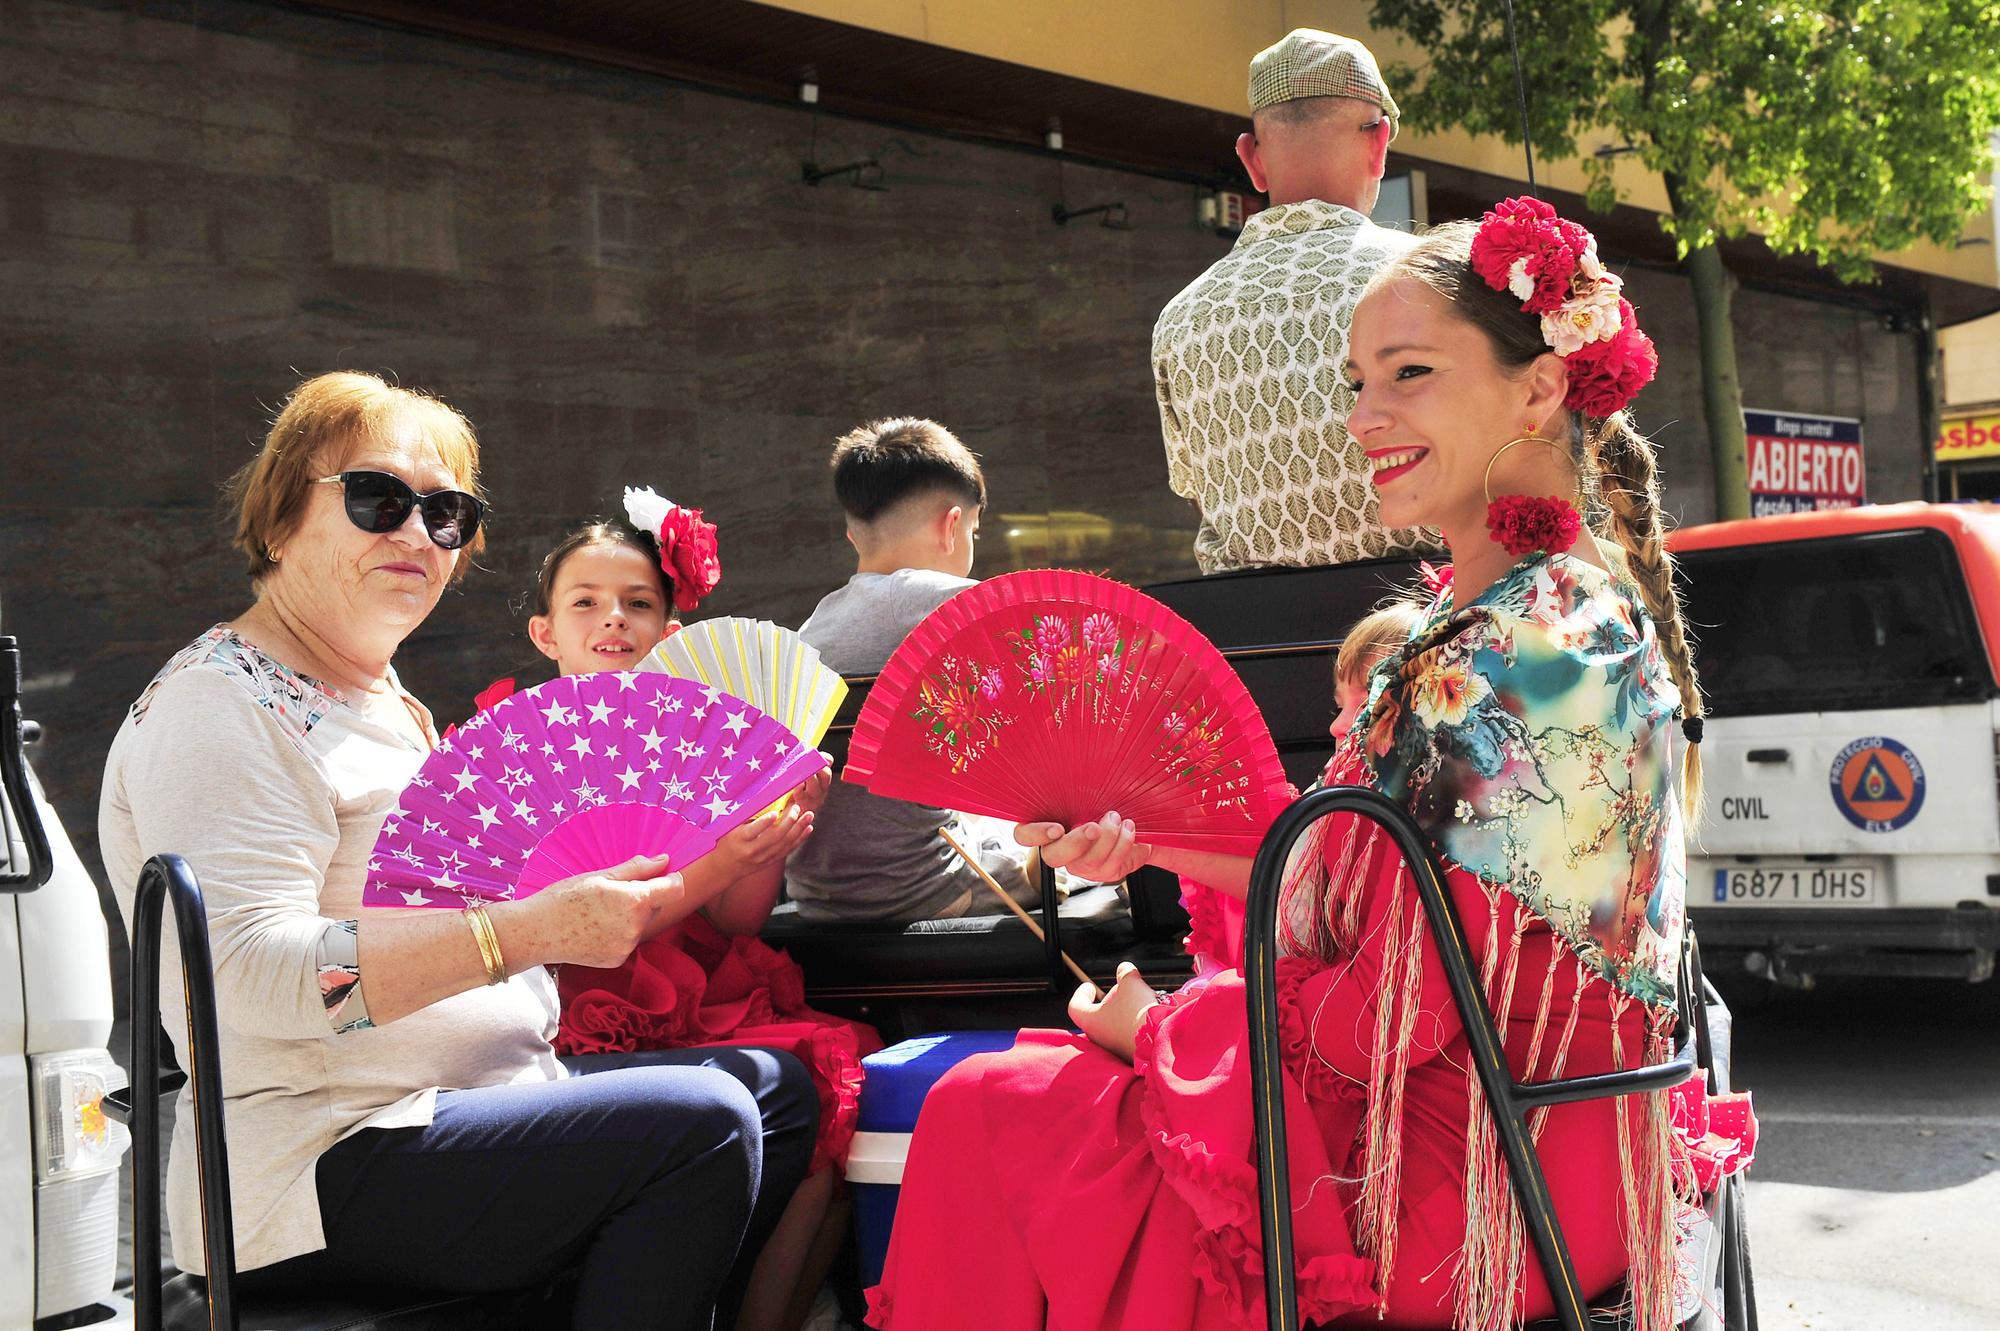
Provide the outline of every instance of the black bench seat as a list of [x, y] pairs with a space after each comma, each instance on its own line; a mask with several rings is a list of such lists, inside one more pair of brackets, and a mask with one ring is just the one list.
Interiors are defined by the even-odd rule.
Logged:
[[[813, 1001], [967, 991], [974, 986], [987, 993], [1047, 991], [1048, 983], [1044, 945], [1012, 914], [971, 916], [902, 925], [872, 922], [811, 923], [800, 919], [795, 902], [778, 906], [762, 933], [763, 941], [786, 950], [803, 969]], [[1091, 975], [1108, 979], [1119, 960], [1134, 960], [1150, 971], [1186, 973], [1187, 964], [1176, 940], [1165, 939], [1142, 958], [1132, 916], [1116, 886], [1094, 886], [1074, 892], [1060, 907], [1064, 948]]]

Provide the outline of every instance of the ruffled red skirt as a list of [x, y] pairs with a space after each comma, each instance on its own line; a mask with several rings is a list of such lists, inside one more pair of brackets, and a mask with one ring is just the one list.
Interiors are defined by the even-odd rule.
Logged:
[[565, 1055], [729, 1045], [774, 1048], [798, 1057], [810, 1073], [820, 1101], [820, 1125], [811, 1170], [844, 1163], [855, 1128], [862, 1075], [861, 1058], [883, 1047], [875, 1029], [807, 1007], [802, 972], [790, 958], [755, 938], [725, 936], [704, 918], [697, 915], [641, 945], [624, 965], [609, 970], [569, 965], [560, 968], [558, 984], [562, 1005], [556, 1048]]
[[[870, 1325], [881, 1331], [1113, 1331], [1233, 1331], [1265, 1322], [1244, 987], [1240, 972], [1223, 969], [1183, 989], [1144, 1021], [1132, 1066], [1068, 1032], [1024, 1031], [1011, 1051], [967, 1059], [932, 1088], [915, 1131], [882, 1284], [870, 1291]], [[1304, 1322], [1426, 1327], [1451, 1325], [1453, 1274], [1467, 1233], [1465, 1190], [1469, 1099], [1466, 1043], [1435, 956], [1425, 958], [1417, 1041], [1400, 1120], [1399, 1242], [1379, 1323], [1376, 1264], [1355, 1241], [1375, 1006], [1387, 986], [1383, 952], [1367, 945], [1340, 963], [1289, 957], [1281, 962], [1279, 987], [1299, 1304]], [[1581, 1279], [1593, 1294], [1621, 1277], [1628, 1259], [1619, 1218], [1618, 1130], [1608, 1101], [1552, 1109], [1541, 1138], [1542, 1164]], [[1553, 985], [1552, 1013], [1537, 1017], [1543, 973], [1555, 974], [1547, 926], [1520, 941], [1524, 975], [1503, 1032], [1524, 1076], [1536, 1028], [1562, 1029], [1580, 1002], [1568, 1073], [1609, 1071], [1614, 1040], [1637, 1058], [1636, 1020], [1616, 1021], [1599, 986]], [[1476, 956], [1493, 926], [1511, 938], [1521, 917], [1511, 896], [1490, 916], [1485, 892], [1466, 874], [1451, 874]], [[1518, 1299], [1528, 1318], [1547, 1316], [1553, 1302], [1531, 1258]], [[1226, 946], [1217, 918], [1196, 950]]]

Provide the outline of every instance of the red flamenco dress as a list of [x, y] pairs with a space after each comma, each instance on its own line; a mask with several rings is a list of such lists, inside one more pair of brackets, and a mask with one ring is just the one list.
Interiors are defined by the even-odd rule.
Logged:
[[[811, 1165], [812, 1172], [845, 1162], [857, 1119], [863, 1059], [883, 1046], [874, 1028], [817, 1011], [806, 1005], [803, 974], [795, 962], [755, 937], [726, 935], [698, 914], [642, 944], [623, 965], [605, 970], [566, 964], [556, 970], [561, 1012], [555, 1046], [560, 1053], [574, 1055], [715, 1046], [749, 1046], [776, 1049], [796, 1056], [810, 1073], [820, 1104], [820, 1124]], [[481, 711], [513, 693], [514, 679], [498, 680], [474, 698]]]
[[557, 976], [562, 1009], [555, 1047], [565, 1055], [731, 1045], [771, 1048], [795, 1055], [809, 1071], [820, 1102], [820, 1126], [810, 1169], [844, 1164], [855, 1128], [862, 1077], [861, 1059], [883, 1046], [873, 1028], [816, 1011], [805, 1004], [803, 976], [795, 961], [753, 937], [725, 935], [699, 914], [643, 943], [622, 966], [606, 970], [565, 964]]
[[[1667, 1044], [1685, 857], [1671, 767], [1676, 698], [1635, 597], [1593, 567], [1561, 557], [1528, 561], [1462, 613], [1443, 594], [1423, 632], [1382, 673], [1339, 778], [1374, 785], [1411, 808], [1438, 846], [1515, 1077], [1525, 1079], [1603, 1072], [1659, 1057]], [[870, 1293], [870, 1325], [884, 1331], [1113, 1331], [1222, 1331], [1262, 1325], [1265, 1317], [1242, 975], [1223, 969], [1156, 1006], [1143, 1021], [1132, 1066], [1073, 1033], [1024, 1031], [1011, 1051], [967, 1059], [932, 1090], [915, 1131], [883, 1282]], [[1467, 1042], [1405, 866], [1372, 824], [1324, 819], [1281, 900], [1280, 1000], [1300, 1310], [1307, 1323], [1492, 1330], [1552, 1312], [1467, 1055]], [[1629, 1277], [1638, 1327], [1651, 1331], [1671, 1325], [1678, 1149], [1665, 1093], [1547, 1108], [1534, 1123], [1548, 1183], [1581, 1281], [1594, 1295]]]

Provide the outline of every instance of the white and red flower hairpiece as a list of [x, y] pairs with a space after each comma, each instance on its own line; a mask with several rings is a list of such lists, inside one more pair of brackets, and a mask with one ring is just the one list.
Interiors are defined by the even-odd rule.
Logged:
[[1493, 289], [1510, 293], [1522, 301], [1522, 311], [1540, 316], [1543, 339], [1565, 362], [1570, 376], [1566, 407], [1592, 417], [1606, 418], [1625, 408], [1657, 372], [1658, 358], [1653, 342], [1637, 326], [1635, 310], [1622, 295], [1622, 280], [1601, 266], [1594, 239], [1584, 227], [1559, 217], [1550, 205], [1536, 198], [1520, 197], [1505, 200], [1486, 213], [1471, 242], [1470, 263], [1475, 272]]
[[683, 613], [692, 612], [717, 585], [721, 576], [716, 526], [702, 519], [702, 510], [684, 508], [663, 497], [650, 488], [627, 488], [624, 492], [624, 505], [631, 526], [654, 535], [659, 546], [661, 566], [670, 581], [675, 611]]

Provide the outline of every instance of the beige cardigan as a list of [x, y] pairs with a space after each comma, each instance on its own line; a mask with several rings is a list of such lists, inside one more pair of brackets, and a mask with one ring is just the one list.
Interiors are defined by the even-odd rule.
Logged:
[[[238, 1267], [250, 1270], [325, 1247], [314, 1175], [318, 1155], [362, 1128], [428, 1125], [438, 1089], [553, 1080], [564, 1074], [551, 1049], [558, 1004], [548, 974], [537, 967], [500, 986], [464, 992], [388, 1025], [335, 1034], [322, 1002], [317, 971], [321, 938], [337, 921], [357, 919], [367, 862], [380, 826], [426, 754], [218, 625], [173, 659], [136, 702], [113, 742], [102, 789], [98, 829], [110, 884], [129, 923], [139, 869], [151, 854], [179, 852], [198, 875], [207, 905], [219, 1008], [220, 1047]], [[183, 1089], [169, 1158], [167, 1206], [176, 1264], [203, 1273], [192, 1108]], [[186, 1024], [173, 927], [166, 924], [160, 1000], [167, 1028], [185, 1064]]]

